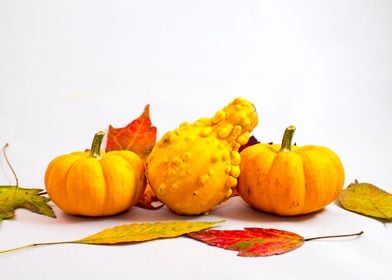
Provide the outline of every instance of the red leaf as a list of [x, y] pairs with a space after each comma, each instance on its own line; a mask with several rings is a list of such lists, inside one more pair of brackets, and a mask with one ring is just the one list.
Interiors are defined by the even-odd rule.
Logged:
[[253, 145], [260, 143], [255, 136], [252, 135], [248, 140], [248, 142], [244, 145], [240, 146], [239, 150], [237, 151], [240, 152], [246, 148]]
[[[110, 125], [109, 126], [107, 138], [106, 151], [119, 150], [130, 150], [137, 154], [144, 160], [150, 153], [156, 142], [157, 127], [152, 126], [149, 111], [149, 105], [146, 105], [142, 114], [136, 119], [131, 122], [126, 126], [121, 128], [115, 128]], [[148, 209], [158, 209], [162, 206], [150, 187], [151, 186], [147, 185], [145, 191], [139, 199], [137, 206]]]
[[244, 230], [210, 230], [192, 233], [188, 234], [188, 236], [195, 239], [206, 243], [210, 245], [230, 250], [238, 251], [239, 256], [255, 257], [258, 256], [268, 256], [282, 254], [298, 248], [304, 243], [305, 239], [301, 236], [288, 231], [274, 229], [254, 228], [244, 228]]
[[156, 142], [156, 134], [157, 130], [156, 127], [152, 126], [149, 113], [149, 105], [146, 105], [142, 114], [138, 118], [134, 120], [126, 126], [121, 128], [115, 128], [110, 125], [108, 131], [107, 140], [106, 151], [119, 150], [129, 150], [134, 152], [140, 156], [144, 160], [148, 155], [151, 151]]
[[148, 183], [145, 190], [136, 205], [137, 206], [141, 208], [155, 210], [160, 209], [160, 208], [165, 205], [159, 201], [159, 200], [153, 191], [150, 185]]

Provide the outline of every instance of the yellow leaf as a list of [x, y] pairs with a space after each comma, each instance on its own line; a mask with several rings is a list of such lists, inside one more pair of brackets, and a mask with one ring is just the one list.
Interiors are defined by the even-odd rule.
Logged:
[[350, 184], [347, 188], [342, 191], [338, 199], [343, 208], [355, 212], [376, 218], [380, 218], [390, 220], [392, 219], [392, 194], [389, 193], [371, 184], [367, 183], [359, 183], [356, 179], [354, 183]]
[[72, 243], [93, 244], [117, 244], [124, 243], [139, 242], [162, 238], [170, 238], [180, 236], [188, 233], [195, 232], [207, 229], [222, 221], [214, 222], [197, 222], [175, 221], [173, 222], [143, 223], [122, 225], [111, 228], [109, 228], [95, 234], [74, 242]]
[[106, 245], [141, 242], [161, 238], [171, 238], [180, 236], [186, 234], [203, 230], [208, 229], [219, 223], [224, 221], [205, 222], [171, 221], [173, 222], [140, 223], [122, 225], [106, 229], [97, 233], [79, 240], [36, 243], [10, 249], [0, 251], [0, 253], [6, 253], [38, 246], [68, 244], [83, 244]]

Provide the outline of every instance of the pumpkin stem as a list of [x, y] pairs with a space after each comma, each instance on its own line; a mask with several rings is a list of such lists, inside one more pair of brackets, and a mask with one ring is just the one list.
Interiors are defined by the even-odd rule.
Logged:
[[106, 132], [100, 131], [95, 134], [95, 135], [92, 142], [90, 154], [90, 157], [95, 158], [97, 159], [101, 157], [101, 146], [103, 138]]
[[286, 128], [282, 139], [282, 142], [280, 151], [291, 151], [291, 146], [294, 133], [296, 129], [296, 127], [292, 125], [290, 125], [290, 126]]

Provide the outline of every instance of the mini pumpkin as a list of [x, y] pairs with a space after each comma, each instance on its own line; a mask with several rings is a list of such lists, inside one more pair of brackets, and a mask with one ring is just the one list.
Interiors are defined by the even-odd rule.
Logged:
[[233, 189], [236, 185], [240, 169], [240, 156], [238, 151], [239, 147], [247, 142], [251, 131], [257, 125], [258, 119], [255, 108], [251, 102], [242, 98], [236, 98], [221, 110], [217, 111], [212, 118], [203, 117], [192, 123], [184, 123], [172, 131], [167, 132], [157, 143], [148, 157], [146, 163], [146, 168], [148, 181], [159, 200], [175, 213], [186, 215], [196, 215], [208, 212], [217, 205], [231, 196]]
[[45, 173], [45, 183], [48, 195], [57, 206], [65, 212], [73, 215], [94, 216], [105, 216], [117, 214], [128, 209], [136, 203], [143, 192], [146, 184], [144, 164], [143, 160], [136, 154], [127, 150], [106, 152], [99, 150], [104, 136], [104, 132], [98, 132], [95, 136], [90, 151], [82, 152], [75, 152], [57, 157], [50, 162]]
[[337, 154], [326, 147], [311, 145], [299, 147], [291, 145], [295, 127], [290, 125], [285, 131], [281, 145], [277, 144], [256, 144], [245, 149], [241, 153], [240, 174], [238, 188], [239, 195], [252, 207], [269, 213], [286, 216], [300, 215], [318, 211], [336, 199], [342, 189], [344, 182], [344, 168]]

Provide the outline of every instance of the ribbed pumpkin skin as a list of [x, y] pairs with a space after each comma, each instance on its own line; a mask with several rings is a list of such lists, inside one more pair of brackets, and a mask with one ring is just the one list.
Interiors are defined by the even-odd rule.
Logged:
[[284, 216], [291, 216], [305, 214], [317, 211], [323, 208], [336, 199], [342, 189], [344, 182], [344, 171], [342, 163], [336, 154], [331, 150], [325, 147], [308, 145], [301, 147], [293, 146], [290, 151], [281, 151], [281, 145], [257, 144], [244, 149], [241, 153], [240, 174], [238, 188], [240, 196], [252, 207], [266, 212]]
[[97, 159], [90, 156], [90, 152], [77, 152], [60, 156], [51, 161], [48, 166], [45, 175], [45, 184], [49, 196], [56, 205], [65, 212], [73, 215], [92, 216], [105, 216], [117, 214], [128, 209], [136, 203], [143, 192], [145, 187], [144, 164], [142, 160], [135, 154], [129, 151], [114, 151], [106, 153], [101, 150], [101, 157]]

